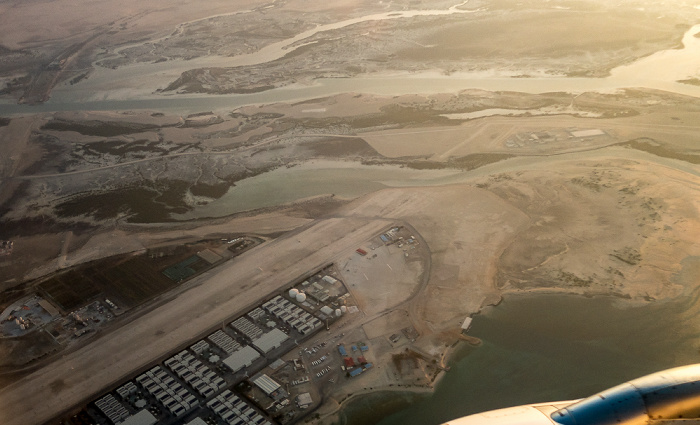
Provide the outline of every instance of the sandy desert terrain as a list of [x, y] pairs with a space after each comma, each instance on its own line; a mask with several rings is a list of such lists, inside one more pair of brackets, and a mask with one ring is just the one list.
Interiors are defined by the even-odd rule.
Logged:
[[[358, 79], [431, 73], [445, 77], [464, 72], [509, 79], [603, 78], [621, 67], [664, 49], [677, 50], [700, 14], [691, 2], [596, 1], [548, 1], [472, 0], [465, 2], [262, 2], [122, 2], [118, 7], [102, 2], [3, 2], [0, 6], [0, 93], [6, 113], [0, 120], [0, 240], [14, 241], [12, 254], [0, 257], [0, 310], [39, 290], [42, 280], [103, 258], [238, 234], [261, 235], [263, 244], [142, 306], [90, 340], [25, 364], [9, 361], [24, 346], [8, 337], [0, 341], [0, 423], [44, 423], [79, 407], [103, 391], [176, 350], [308, 272], [334, 262], [359, 308], [357, 319], [340, 323], [329, 335], [347, 334], [373, 344], [376, 363], [384, 367], [363, 381], [320, 387], [326, 403], [318, 410], [329, 424], [351, 396], [411, 383], [410, 390], [429, 391], [437, 384], [457, 341], [479, 342], [461, 333], [460, 323], [510, 293], [556, 293], [615, 296], [623, 307], [686, 297], [697, 290], [700, 252], [699, 98], [639, 87], [599, 91], [541, 91], [528, 93], [463, 89], [428, 94], [404, 88], [389, 96], [353, 90], [293, 100], [200, 106], [211, 98], [270, 92], [284, 86], [304, 92], [321, 79]], [[355, 251], [395, 225], [411, 230], [419, 243], [410, 254], [393, 245], [377, 247], [382, 262], [359, 260]], [[120, 108], [113, 100], [172, 102], [174, 108]], [[398, 344], [390, 341], [391, 335], [404, 335]]]

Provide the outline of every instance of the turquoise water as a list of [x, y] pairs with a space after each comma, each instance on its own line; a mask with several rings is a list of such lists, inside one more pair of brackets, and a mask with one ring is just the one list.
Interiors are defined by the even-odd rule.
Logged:
[[474, 319], [470, 334], [483, 339], [480, 347], [463, 347], [457, 354], [449, 371], [432, 396], [410, 403], [404, 403], [404, 408], [386, 416], [381, 407], [391, 399], [392, 395], [380, 395], [361, 405], [365, 418], [361, 419], [352, 405], [346, 411], [342, 422], [350, 424], [367, 424], [367, 408], [377, 412], [373, 422], [382, 425], [422, 425], [439, 424], [451, 419], [481, 411], [528, 403], [565, 400], [583, 397], [637, 377], [675, 366], [700, 362], [700, 321], [696, 296], [667, 303], [653, 303], [637, 308], [617, 308], [626, 301], [607, 297], [594, 298], [555, 295], [509, 296], [499, 306], [490, 308]]

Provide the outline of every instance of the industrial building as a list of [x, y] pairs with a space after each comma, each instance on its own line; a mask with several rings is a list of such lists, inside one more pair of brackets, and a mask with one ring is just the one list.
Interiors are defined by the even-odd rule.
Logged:
[[[147, 410], [142, 410], [133, 415], [130, 415], [127, 409], [112, 395], [108, 394], [95, 402], [95, 406], [113, 423], [116, 425], [154, 425], [158, 420]], [[136, 388], [132, 382], [128, 382], [135, 388]], [[121, 395], [123, 391], [119, 393]]]
[[328, 275], [325, 276], [321, 279], [331, 285], [338, 283], [338, 280]]
[[224, 358], [223, 363], [235, 373], [236, 372], [244, 367], [250, 366], [254, 361], [260, 357], [260, 355], [254, 348], [249, 346], [246, 346], [235, 352], [225, 359]]
[[277, 359], [277, 360], [270, 364], [269, 366], [272, 370], [276, 370], [286, 365], [286, 362], [285, 361], [281, 359]]
[[275, 328], [268, 332], [263, 334], [257, 339], [253, 341], [253, 345], [257, 348], [264, 353], [267, 353], [273, 349], [280, 347], [282, 343], [288, 339], [288, 335], [279, 329]]
[[130, 416], [128, 410], [119, 402], [116, 399], [113, 395], [108, 394], [95, 402], [96, 407], [111, 421], [115, 424], [120, 424]]
[[51, 315], [52, 318], [60, 316], [60, 312], [48, 301], [44, 299], [39, 299], [38, 304]]
[[206, 398], [210, 396], [226, 385], [225, 381], [207, 366], [203, 364], [187, 351], [183, 351], [168, 359], [164, 363], [167, 367], [173, 371], [177, 376], [185, 381], [200, 394]]
[[272, 425], [266, 419], [237, 396], [229, 390], [226, 390], [206, 404], [207, 406], [228, 424], [237, 425]]
[[208, 425], [202, 418], [198, 417], [197, 417], [192, 420], [186, 423], [185, 425]]
[[593, 137], [606, 135], [607, 134], [603, 131], [599, 129], [591, 129], [587, 130], [584, 130], [570, 131], [571, 136], [575, 138]]
[[261, 337], [264, 332], [260, 328], [245, 317], [240, 317], [229, 324], [237, 331], [245, 335], [251, 340], [255, 340]]
[[195, 354], [200, 355], [205, 351], [209, 349], [210, 345], [206, 341], [202, 340], [201, 340], [194, 344], [194, 345], [190, 346], [190, 348]]
[[247, 314], [251, 319], [256, 320], [260, 320], [265, 314], [265, 312], [259, 307], [258, 307]]
[[278, 295], [271, 300], [263, 304], [263, 309], [276, 317], [293, 328], [302, 335], [306, 335], [322, 325], [321, 321], [300, 307]]
[[470, 317], [466, 317], [461, 326], [462, 331], [466, 333], [469, 329], [471, 325], [472, 321], [472, 318]]
[[303, 393], [297, 396], [297, 404], [300, 408], [305, 409], [307, 408], [313, 403], [312, 400], [310, 393], [306, 392], [308, 393]]
[[218, 347], [228, 354], [231, 354], [240, 349], [242, 346], [227, 334], [221, 330], [218, 331], [208, 336], [208, 339]]
[[265, 374], [260, 375], [251, 381], [257, 386], [267, 395], [272, 397], [281, 387], [280, 384], [275, 381]]
[[204, 250], [199, 252], [198, 251], [196, 255], [211, 265], [212, 265], [224, 259], [222, 257], [211, 250], [210, 249], [206, 249]]
[[146, 391], [152, 395], [172, 414], [176, 416], [180, 416], [199, 404], [195, 396], [186, 388], [176, 381], [163, 370], [160, 366], [156, 366], [135, 379]]
[[128, 418], [123, 422], [119, 425], [153, 425], [157, 423], [157, 419], [149, 411], [144, 409], [140, 411], [134, 415]]
[[138, 389], [132, 381], [128, 381], [127, 383], [116, 389], [117, 393], [121, 396], [121, 398], [126, 400], [130, 395], [135, 393], [139, 390]]
[[355, 369], [350, 371], [349, 373], [350, 377], [355, 377], [359, 375], [363, 372], [363, 369], [361, 368], [357, 368]]

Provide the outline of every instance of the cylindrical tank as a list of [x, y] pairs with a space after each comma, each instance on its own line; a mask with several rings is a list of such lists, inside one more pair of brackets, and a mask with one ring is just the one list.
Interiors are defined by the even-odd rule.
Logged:
[[335, 312], [336, 317], [340, 317], [342, 314], [342, 313], [341, 309], [336, 309]]
[[347, 312], [347, 307], [344, 305], [340, 307], [341, 311], [343, 314]]
[[295, 298], [298, 293], [299, 295], [299, 293], [298, 289], [294, 288], [293, 288], [289, 290], [289, 297], [291, 298]]
[[306, 302], [306, 294], [302, 292], [299, 292], [296, 296], [296, 301], [300, 303], [303, 303], [305, 300]]

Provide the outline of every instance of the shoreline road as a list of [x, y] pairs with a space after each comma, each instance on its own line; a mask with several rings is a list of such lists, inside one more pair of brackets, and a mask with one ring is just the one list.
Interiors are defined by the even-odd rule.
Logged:
[[329, 263], [392, 225], [392, 220], [348, 217], [322, 219], [273, 241], [262, 245], [219, 267], [197, 277], [192, 288], [182, 293], [171, 301], [102, 336], [83, 347], [53, 361], [20, 380], [0, 390], [0, 423], [6, 425], [35, 424], [44, 423], [97, 396], [107, 387], [114, 385], [141, 369], [181, 347], [185, 347], [198, 337], [260, 301], [261, 297], [280, 289], [294, 280]]

